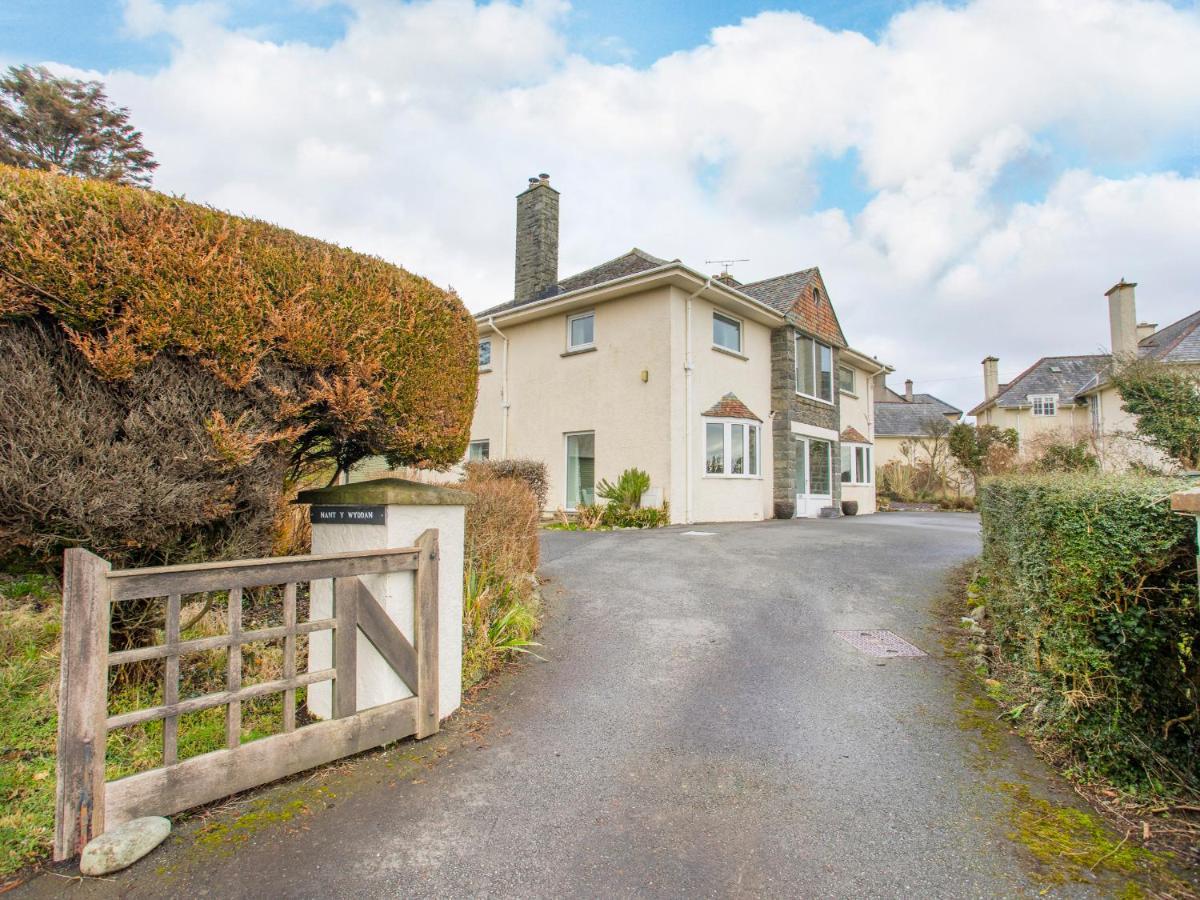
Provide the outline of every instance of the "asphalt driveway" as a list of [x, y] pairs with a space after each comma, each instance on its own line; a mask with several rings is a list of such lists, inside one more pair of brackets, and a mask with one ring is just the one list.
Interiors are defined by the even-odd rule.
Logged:
[[[224, 840], [237, 826], [185, 826], [171, 844], [114, 881], [80, 883], [74, 895], [269, 897], [626, 897], [643, 896], [962, 897], [1035, 896], [1045, 888], [1026, 849], [1010, 839], [1012, 799], [999, 785], [1020, 780], [1037, 796], [1064, 797], [1052, 776], [1013, 738], [984, 737], [964, 724], [961, 664], [945, 656], [932, 607], [949, 568], [978, 553], [978, 519], [964, 514], [902, 513], [859, 518], [712, 526], [641, 533], [547, 533], [542, 558], [554, 589], [541, 657], [502, 678], [462, 719], [430, 742], [402, 744], [322, 783], [320, 802], [272, 806], [280, 823]], [[840, 629], [889, 629], [927, 651], [928, 657], [877, 660], [834, 636]], [[31, 894], [59, 892], [69, 884], [44, 878], [27, 889]], [[1052, 895], [1086, 890], [1051, 886]]]

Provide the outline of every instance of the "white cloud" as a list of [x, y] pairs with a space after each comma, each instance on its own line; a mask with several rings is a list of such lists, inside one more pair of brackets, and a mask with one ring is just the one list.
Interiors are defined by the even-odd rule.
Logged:
[[[528, 175], [549, 170], [562, 195], [563, 274], [637, 246], [698, 265], [715, 256], [751, 256], [738, 274], [749, 279], [820, 264], [851, 341], [962, 405], [975, 400], [978, 359], [997, 352], [1005, 370], [1018, 370], [1044, 352], [1090, 352], [1107, 338], [1102, 292], [1121, 275], [1141, 281], [1141, 312], [1165, 322], [1196, 308], [1200, 278], [1200, 178], [1195, 171], [1105, 178], [1095, 173], [1150, 167], [1163, 146], [1196, 146], [1200, 101], [1200, 13], [1163, 4], [1122, 0], [981, 0], [951, 9], [926, 3], [896, 17], [877, 42], [853, 32], [833, 32], [796, 13], [766, 13], [717, 29], [705, 45], [665, 57], [644, 70], [571, 55], [563, 34], [570, 9], [560, 0], [476, 5], [468, 0], [356, 0], [346, 35], [328, 47], [276, 43], [226, 26], [218, 3], [164, 7], [151, 0], [127, 0], [127, 28], [144, 37], [166, 33], [174, 45], [169, 65], [154, 74], [102, 73], [115, 100], [129, 107], [160, 162], [156, 186], [382, 255], [458, 289], [473, 309], [508, 298], [512, 281], [513, 199]], [[862, 210], [817, 209], [817, 162], [856, 150], [869, 198]], [[1014, 206], [998, 199], [997, 187], [1015, 173], [1055, 165], [1056, 151], [1076, 168], [1047, 175], [1048, 194]]]

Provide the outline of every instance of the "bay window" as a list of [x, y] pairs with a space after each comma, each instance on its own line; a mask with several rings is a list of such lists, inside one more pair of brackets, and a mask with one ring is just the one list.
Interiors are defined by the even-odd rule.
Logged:
[[710, 421], [705, 422], [705, 472], [707, 476], [736, 477], [758, 477], [760, 472], [761, 426], [754, 422], [733, 420], [721, 421]]
[[869, 485], [873, 482], [872, 449], [869, 445], [853, 444], [842, 442], [841, 446], [841, 479], [843, 483], [858, 485]]

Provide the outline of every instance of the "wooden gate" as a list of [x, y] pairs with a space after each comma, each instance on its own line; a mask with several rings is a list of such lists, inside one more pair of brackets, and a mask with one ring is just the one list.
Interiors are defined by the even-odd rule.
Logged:
[[[57, 861], [77, 855], [88, 841], [110, 827], [140, 816], [171, 814], [411, 735], [421, 738], [438, 731], [438, 641], [437, 530], [430, 529], [408, 548], [120, 570], [86, 550], [75, 548], [65, 553], [54, 856]], [[163, 720], [163, 766], [106, 783], [105, 748], [110, 730]], [[165, 605], [165, 641], [161, 644], [110, 653], [109, 621], [112, 603], [158, 597]], [[163, 659], [163, 704], [109, 716], [106, 691], [112, 665]], [[360, 711], [356, 710], [356, 643], [359, 629], [415, 696]], [[414, 571], [414, 648], [357, 576]], [[179, 628], [182, 596], [210, 592], [228, 592], [228, 633], [182, 641]], [[225, 706], [226, 748], [179, 761], [178, 730], [181, 715]], [[227, 647], [226, 690], [180, 701], [180, 656]], [[275, 693], [284, 694], [283, 732], [246, 743], [241, 743], [241, 702]], [[283, 622], [281, 626], [242, 630], [242, 597], [244, 588], [283, 585]], [[283, 678], [247, 686], [242, 685], [242, 646], [250, 642], [283, 640]], [[333, 718], [297, 728], [295, 709], [297, 688], [333, 680]], [[333, 579], [334, 617], [297, 623], [297, 584]], [[333, 667], [301, 673], [296, 672], [296, 636], [333, 630]]]

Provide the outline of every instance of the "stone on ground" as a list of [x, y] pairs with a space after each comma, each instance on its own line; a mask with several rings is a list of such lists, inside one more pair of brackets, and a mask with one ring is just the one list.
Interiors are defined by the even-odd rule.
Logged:
[[105, 832], [88, 843], [81, 854], [80, 871], [84, 876], [101, 876], [126, 868], [149, 853], [167, 838], [171, 830], [171, 822], [164, 817], [150, 816], [132, 820]]

